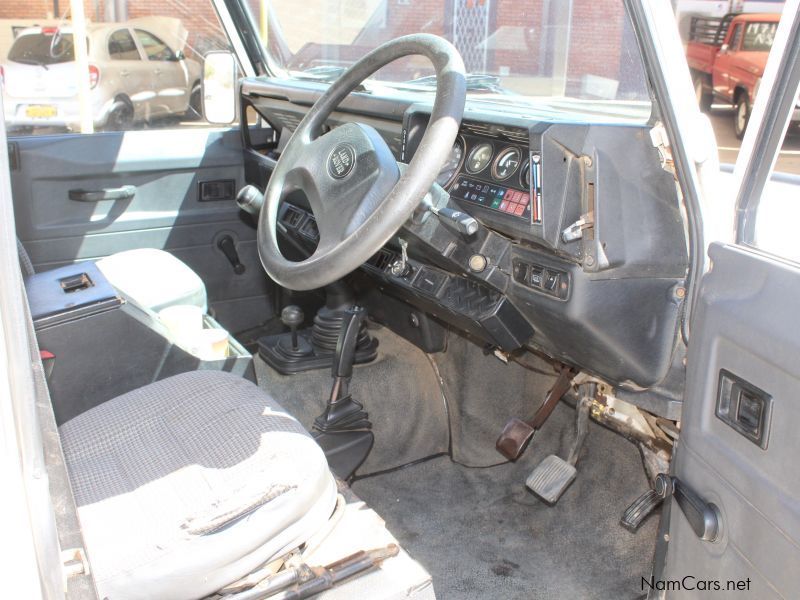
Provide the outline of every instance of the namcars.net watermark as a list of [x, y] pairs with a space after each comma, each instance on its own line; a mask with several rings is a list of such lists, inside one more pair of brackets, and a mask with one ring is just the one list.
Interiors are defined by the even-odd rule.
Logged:
[[693, 591], [724, 592], [739, 591], [746, 592], [750, 591], [751, 580], [750, 578], [735, 580], [715, 580], [704, 579], [691, 575], [687, 575], [679, 579], [657, 580], [652, 577], [648, 578], [642, 577], [641, 584], [642, 591]]

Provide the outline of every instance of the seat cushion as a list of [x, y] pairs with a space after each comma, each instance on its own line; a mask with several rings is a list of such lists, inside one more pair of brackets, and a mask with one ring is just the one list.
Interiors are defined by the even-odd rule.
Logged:
[[206, 312], [207, 308], [207, 295], [205, 286], [201, 278], [188, 266], [170, 253], [158, 249], [142, 248], [117, 253], [97, 261], [97, 265], [108, 280], [116, 289], [142, 307], [157, 311], [170, 306], [184, 304], [199, 306]]
[[336, 485], [320, 448], [297, 421], [254, 384], [228, 373], [201, 371], [170, 377], [110, 400], [70, 420], [59, 429], [88, 555], [100, 597], [112, 600], [135, 598], [183, 599], [203, 597], [240, 578], [259, 565], [301, 544], [326, 523], [335, 505]]

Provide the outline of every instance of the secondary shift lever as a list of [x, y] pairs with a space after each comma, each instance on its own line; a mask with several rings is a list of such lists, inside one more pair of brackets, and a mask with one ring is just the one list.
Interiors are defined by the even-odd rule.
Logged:
[[333, 360], [332, 369], [333, 384], [325, 412], [316, 419], [314, 425], [315, 429], [323, 432], [349, 430], [364, 428], [371, 429], [371, 424], [367, 420], [368, 416], [362, 405], [353, 399], [349, 391], [349, 386], [353, 371], [353, 366], [360, 327], [365, 316], [364, 308], [358, 306], [354, 306], [346, 311]]
[[368, 414], [360, 403], [353, 399], [349, 390], [359, 333], [366, 311], [361, 307], [353, 306], [346, 311], [338, 339], [332, 367], [333, 386], [324, 412], [315, 419], [313, 427], [315, 440], [324, 450], [331, 469], [342, 479], [348, 479], [363, 462], [371, 450], [374, 440], [371, 423], [368, 419]]

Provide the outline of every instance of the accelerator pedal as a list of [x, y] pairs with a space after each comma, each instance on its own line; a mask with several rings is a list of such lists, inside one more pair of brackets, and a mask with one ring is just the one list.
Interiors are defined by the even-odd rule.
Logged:
[[535, 468], [526, 481], [526, 486], [545, 501], [550, 504], [555, 504], [576, 477], [577, 473], [576, 467], [556, 455], [549, 455]]

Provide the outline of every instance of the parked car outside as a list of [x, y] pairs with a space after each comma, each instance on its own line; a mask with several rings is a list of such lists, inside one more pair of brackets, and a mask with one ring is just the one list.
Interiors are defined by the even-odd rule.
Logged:
[[[702, 110], [707, 111], [715, 100], [731, 104], [735, 107], [734, 118], [734, 132], [739, 139], [743, 138], [751, 111], [778, 25], [780, 14], [740, 14], [732, 13], [720, 18], [696, 17], [692, 20], [687, 48], [687, 60], [691, 70], [697, 98]], [[793, 122], [800, 121], [800, 107], [793, 114]]]
[[[153, 17], [121, 23], [91, 24], [87, 26], [87, 46], [89, 61], [91, 112], [95, 128], [119, 130], [129, 129], [134, 123], [165, 116], [176, 115], [199, 118], [201, 110], [201, 64], [183, 55], [183, 28], [179, 20], [168, 17]], [[74, 36], [71, 26], [58, 27], [32, 27], [22, 30], [10, 48], [6, 59], [0, 67], [3, 84], [4, 111], [7, 127], [12, 130], [34, 127], [52, 127], [78, 131], [80, 120], [79, 92], [75, 70]]]

